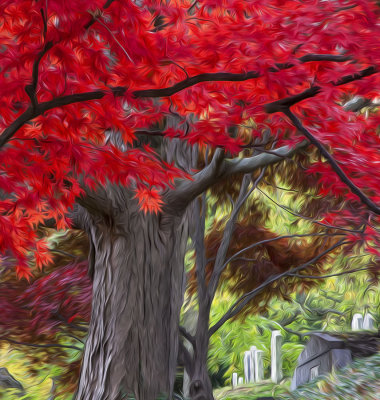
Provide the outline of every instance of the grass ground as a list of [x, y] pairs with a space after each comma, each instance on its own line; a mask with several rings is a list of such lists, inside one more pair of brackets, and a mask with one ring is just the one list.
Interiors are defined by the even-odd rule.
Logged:
[[264, 381], [259, 384], [249, 384], [240, 386], [233, 390], [232, 387], [227, 387], [220, 389], [215, 390], [214, 393], [216, 400], [233, 400], [237, 399], [242, 400], [251, 400], [262, 397], [276, 397], [282, 394], [288, 393], [288, 389], [290, 388], [291, 379], [287, 379], [279, 384], [275, 384], [269, 381]]

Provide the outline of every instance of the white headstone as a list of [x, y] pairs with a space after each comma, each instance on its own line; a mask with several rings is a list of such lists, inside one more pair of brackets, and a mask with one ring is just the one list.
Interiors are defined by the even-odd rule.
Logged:
[[255, 355], [257, 350], [256, 346], [251, 346], [250, 349], [250, 377], [249, 382], [254, 383], [255, 381]]
[[243, 385], [243, 377], [239, 377], [238, 380], [238, 385]]
[[362, 314], [358, 313], [357, 313], [353, 315], [352, 322], [352, 329], [353, 331], [357, 331], [363, 329], [363, 318]]
[[255, 380], [256, 382], [260, 382], [264, 379], [263, 360], [263, 351], [259, 350], [256, 350], [255, 353]]
[[364, 317], [363, 325], [363, 329], [368, 330], [375, 330], [376, 328], [376, 323], [374, 318], [371, 314], [367, 313], [366, 313]]
[[251, 374], [250, 369], [251, 359], [251, 355], [250, 351], [245, 351], [244, 356], [244, 377], [245, 383], [249, 383]]
[[232, 376], [232, 387], [235, 388], [238, 384], [238, 375], [237, 373], [233, 373]]
[[282, 340], [282, 336], [280, 331], [273, 331], [271, 338], [271, 380], [276, 383], [279, 383], [283, 377], [282, 372], [282, 356], [281, 352]]

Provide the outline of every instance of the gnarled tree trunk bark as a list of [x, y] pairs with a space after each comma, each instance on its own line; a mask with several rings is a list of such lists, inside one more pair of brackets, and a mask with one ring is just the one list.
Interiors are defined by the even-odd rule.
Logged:
[[[106, 189], [88, 194], [82, 202], [82, 225], [89, 235], [91, 246], [90, 262], [93, 285], [92, 314], [82, 364], [80, 380], [75, 400], [118, 400], [131, 395], [138, 400], [156, 400], [159, 395], [170, 397], [173, 389], [177, 362], [179, 317], [184, 295], [184, 263], [188, 234], [188, 221], [187, 202], [180, 206], [173, 204], [158, 214], [142, 212], [132, 190], [110, 184]], [[157, 150], [165, 161], [175, 161], [177, 166], [188, 171], [195, 166], [198, 152], [179, 140], [165, 141], [158, 144]]]
[[140, 400], [155, 400], [160, 393], [170, 395], [166, 392], [172, 388], [177, 358], [178, 323], [183, 293], [184, 258], [187, 239], [187, 224], [182, 216], [145, 214], [139, 211], [135, 200], [127, 199], [125, 209], [114, 208], [112, 215], [94, 217], [87, 214], [87, 225], [93, 247], [93, 290], [92, 315], [83, 359], [80, 382], [76, 397], [77, 400], [117, 400], [122, 398], [124, 394], [133, 395]]

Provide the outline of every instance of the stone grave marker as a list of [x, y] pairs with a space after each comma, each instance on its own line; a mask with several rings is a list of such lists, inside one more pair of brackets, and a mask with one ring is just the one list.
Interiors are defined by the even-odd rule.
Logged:
[[250, 382], [251, 372], [251, 355], [250, 351], [245, 351], [244, 356], [244, 377], [245, 383], [249, 383]]
[[374, 318], [371, 314], [367, 313], [366, 313], [364, 317], [363, 325], [363, 329], [368, 330], [376, 330], [376, 323]]
[[263, 360], [263, 351], [261, 350], [256, 350], [255, 355], [255, 380], [256, 382], [260, 382], [264, 379]]
[[256, 346], [251, 346], [250, 349], [250, 377], [249, 382], [254, 383], [255, 381], [255, 355], [257, 350]]
[[352, 322], [351, 326], [353, 331], [357, 331], [363, 329], [363, 318], [362, 314], [358, 313], [357, 313], [353, 315]]
[[233, 373], [232, 376], [232, 387], [235, 388], [238, 384], [238, 375], [237, 373]]
[[276, 383], [279, 383], [283, 377], [282, 372], [282, 356], [281, 352], [282, 342], [282, 336], [280, 331], [273, 331], [271, 338], [271, 380]]

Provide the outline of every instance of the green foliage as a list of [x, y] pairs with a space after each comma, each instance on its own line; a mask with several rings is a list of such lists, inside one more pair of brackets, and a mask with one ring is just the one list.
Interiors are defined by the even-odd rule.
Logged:
[[[56, 384], [56, 393], [63, 392], [62, 394], [55, 397], [55, 400], [71, 400], [72, 396], [70, 392], [65, 390], [65, 385], [60, 383], [60, 378], [67, 373], [67, 368], [64, 364], [61, 366], [47, 363], [45, 364], [39, 360], [38, 352], [33, 349], [28, 350], [27, 346], [24, 351], [13, 349], [8, 345], [3, 345], [0, 349], [0, 366], [7, 368], [11, 375], [23, 385], [25, 392], [23, 396], [20, 396], [20, 391], [15, 389], [1, 389], [0, 396], [0, 400], [13, 400], [17, 399], [24, 400], [47, 400], [51, 391], [54, 377]], [[80, 356], [80, 352], [68, 348], [66, 351], [67, 356], [65, 360], [68, 365], [78, 360]], [[32, 351], [35, 351], [36, 359], [40, 362], [32, 363], [26, 354]], [[64, 344], [73, 344], [66, 341]]]
[[23, 385], [26, 393], [25, 396], [20, 396], [20, 391], [15, 389], [0, 389], [4, 391], [0, 395], [0, 400], [9, 400], [17, 398], [32, 400], [47, 399], [48, 397], [51, 386], [51, 379], [48, 377], [53, 375], [52, 372], [42, 369], [38, 371], [36, 375], [32, 375], [30, 372], [30, 364], [25, 359], [22, 352], [15, 350], [11, 350], [10, 346], [4, 346], [0, 351], [0, 365], [7, 368], [10, 374]]

